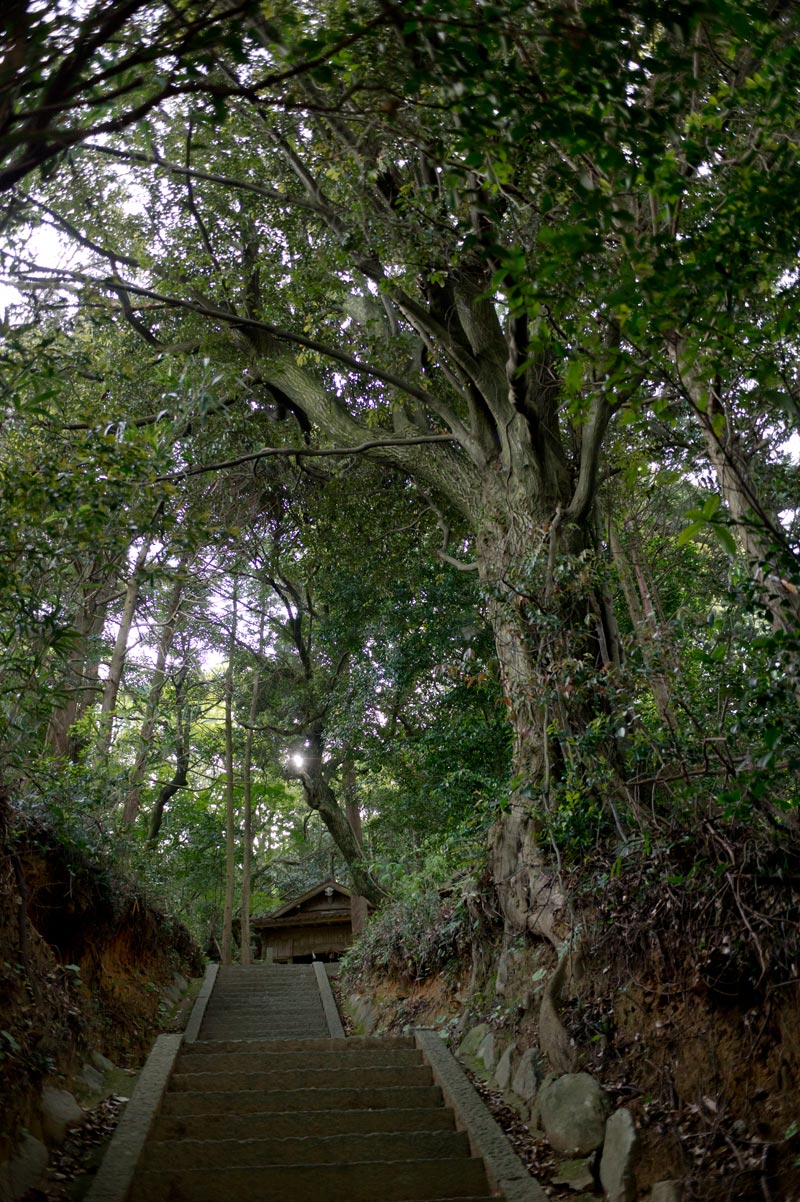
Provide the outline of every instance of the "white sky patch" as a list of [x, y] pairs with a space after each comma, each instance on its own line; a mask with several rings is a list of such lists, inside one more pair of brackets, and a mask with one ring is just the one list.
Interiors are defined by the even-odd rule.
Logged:
[[[43, 223], [32, 227], [27, 235], [22, 256], [34, 265], [49, 269], [57, 269], [74, 263], [75, 245], [51, 225]], [[24, 306], [26, 302], [25, 293], [7, 279], [0, 278], [0, 313], [5, 315], [9, 309]], [[11, 253], [11, 247], [7, 243], [0, 249], [0, 253]], [[18, 243], [20, 239], [14, 236], [14, 242]]]
[[794, 465], [800, 466], [800, 433], [795, 432], [778, 448], [780, 454], [787, 455]]

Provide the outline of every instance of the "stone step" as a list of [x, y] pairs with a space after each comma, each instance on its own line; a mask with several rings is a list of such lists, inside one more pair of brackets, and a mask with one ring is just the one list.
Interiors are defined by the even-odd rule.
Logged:
[[141, 1169], [168, 1172], [185, 1170], [274, 1165], [286, 1166], [358, 1164], [380, 1161], [407, 1161], [470, 1158], [469, 1140], [463, 1132], [439, 1132], [389, 1133], [384, 1132], [320, 1137], [299, 1136], [288, 1138], [186, 1140], [149, 1142], [140, 1161]]
[[283, 992], [275, 994], [262, 991], [254, 991], [245, 993], [235, 993], [223, 992], [220, 997], [212, 997], [208, 1004], [208, 1010], [224, 1010], [258, 1005], [273, 1008], [308, 1010], [320, 1008], [321, 1004], [318, 993], [288, 994]]
[[[229, 1015], [207, 1016], [202, 1025], [201, 1032], [205, 1038], [216, 1038], [216, 1036], [203, 1034], [207, 1031], [223, 1030], [239, 1031], [256, 1027], [260, 1033], [253, 1038], [264, 1038], [264, 1031], [269, 1032], [270, 1038], [279, 1038], [271, 1032], [273, 1027], [285, 1031], [291, 1030], [295, 1032], [294, 1038], [301, 1038], [303, 1030], [313, 1037], [324, 1038], [324, 1034], [319, 1034], [320, 1025], [324, 1019], [324, 1012], [303, 1018], [292, 1015], [271, 1015], [261, 1012], [256, 1012], [251, 1014], [235, 1016]], [[234, 1035], [227, 1036], [223, 1034], [221, 1038], [238, 1038]], [[328, 1030], [326, 1023], [323, 1030]]]
[[437, 1086], [353, 1089], [309, 1089], [262, 1091], [252, 1090], [231, 1093], [195, 1092], [166, 1092], [162, 1102], [162, 1113], [172, 1115], [227, 1113], [236, 1114], [300, 1111], [379, 1109], [398, 1109], [439, 1107], [443, 1105], [441, 1090]]
[[230, 1139], [289, 1138], [299, 1136], [328, 1136], [354, 1134], [445, 1131], [454, 1129], [453, 1115], [449, 1109], [423, 1107], [412, 1109], [392, 1109], [301, 1111], [236, 1114], [220, 1113], [177, 1115], [159, 1114], [150, 1133], [153, 1140], [204, 1139]]
[[390, 1037], [349, 1037], [345, 1039], [316, 1038], [302, 1039], [288, 1045], [283, 1041], [276, 1041], [268, 1039], [237, 1041], [224, 1040], [220, 1041], [208, 1040], [199, 1040], [187, 1046], [186, 1050], [192, 1054], [226, 1054], [231, 1052], [266, 1053], [277, 1051], [283, 1054], [289, 1051], [312, 1052], [318, 1051], [325, 1052], [345, 1051], [349, 1053], [360, 1050], [416, 1049], [416, 1044], [412, 1036]]
[[304, 976], [314, 977], [314, 971], [313, 964], [299, 965], [289, 965], [269, 964], [265, 962], [258, 962], [247, 966], [239, 964], [225, 965], [220, 965], [218, 969], [218, 979], [234, 978], [241, 977], [251, 979], [257, 976], [277, 977], [282, 976], [295, 979]]
[[191, 1050], [182, 1051], [177, 1058], [176, 1071], [180, 1073], [239, 1071], [264, 1072], [300, 1069], [318, 1069], [358, 1067], [411, 1066], [424, 1064], [422, 1054], [415, 1049], [374, 1048], [330, 1051], [299, 1051], [295, 1050], [263, 1052], [246, 1051], [209, 1054], [196, 1054]]
[[320, 1008], [311, 1012], [299, 1012], [294, 1010], [280, 1011], [270, 1011], [262, 1007], [254, 1007], [247, 1010], [230, 1010], [217, 1013], [207, 1013], [202, 1028], [228, 1024], [232, 1027], [249, 1026], [260, 1022], [268, 1031], [272, 1024], [285, 1028], [292, 1027], [300, 1031], [307, 1029], [315, 1030], [320, 1023], [325, 1021], [324, 1011]]
[[209, 1002], [209, 1008], [226, 1009], [230, 1007], [245, 1006], [255, 1004], [263, 1004], [275, 1007], [279, 1006], [286, 1007], [313, 1008], [320, 1005], [319, 994], [311, 991], [301, 993], [291, 994], [284, 991], [274, 993], [260, 990], [238, 992], [224, 991], [220, 996], [212, 996]]
[[[292, 1041], [297, 1040], [298, 1030], [293, 1027], [279, 1030], [275, 1030], [275, 1023], [262, 1023], [233, 1030], [230, 1024], [223, 1028], [210, 1028], [208, 1035], [230, 1035], [242, 1040], [256, 1040], [259, 1035], [263, 1035], [265, 1025], [269, 1026], [269, 1033], [273, 1039]], [[317, 1034], [322, 1037], [322, 1023], [317, 1028]]]
[[136, 1175], [127, 1202], [221, 1202], [225, 1199], [240, 1198], [252, 1202], [366, 1202], [427, 1202], [433, 1199], [460, 1199], [489, 1196], [489, 1190], [482, 1163], [476, 1159], [459, 1158], [410, 1162], [403, 1161], [332, 1165], [275, 1166], [269, 1165], [207, 1170], [198, 1169], [173, 1172], [142, 1171]]
[[217, 1092], [261, 1090], [330, 1088], [351, 1089], [433, 1085], [433, 1077], [430, 1068], [425, 1064], [413, 1066], [372, 1066], [288, 1069], [281, 1071], [175, 1072], [169, 1083], [169, 1092], [206, 1091]]

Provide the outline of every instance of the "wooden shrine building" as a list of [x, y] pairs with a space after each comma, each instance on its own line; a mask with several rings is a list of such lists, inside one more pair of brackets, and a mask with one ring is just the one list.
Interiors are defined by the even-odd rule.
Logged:
[[354, 929], [360, 929], [358, 916], [365, 900], [356, 896], [348, 888], [330, 878], [270, 913], [252, 918], [251, 926], [258, 943], [258, 957], [280, 963], [303, 963], [316, 959], [322, 961], [335, 961], [352, 944]]

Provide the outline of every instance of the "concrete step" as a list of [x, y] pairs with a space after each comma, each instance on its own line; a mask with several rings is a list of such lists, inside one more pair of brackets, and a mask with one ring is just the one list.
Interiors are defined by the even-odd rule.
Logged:
[[409, 1067], [423, 1064], [422, 1054], [415, 1049], [376, 1048], [347, 1050], [306, 1052], [298, 1050], [262, 1052], [245, 1051], [210, 1054], [196, 1054], [191, 1050], [182, 1051], [177, 1058], [176, 1071], [182, 1074], [249, 1071], [258, 1072], [359, 1067]]
[[[412, 1202], [428, 1202], [432, 1199], [460, 1199], [489, 1196], [489, 1189], [482, 1163], [478, 1160], [461, 1158], [408, 1162], [375, 1162], [343, 1165], [261, 1166], [252, 1165], [240, 1168], [164, 1172], [146, 1171], [136, 1174], [127, 1202], [221, 1202], [225, 1199], [240, 1198], [252, 1202]], [[253, 1172], [258, 1166], [264, 1171]]]
[[361, 1050], [417, 1049], [413, 1037], [402, 1036], [393, 1038], [373, 1037], [349, 1037], [345, 1039], [315, 1038], [300, 1040], [288, 1045], [283, 1041], [276, 1041], [267, 1039], [243, 1041], [222, 1041], [200, 1040], [187, 1046], [186, 1053], [212, 1055], [232, 1053], [266, 1053], [277, 1051], [283, 1054], [290, 1051], [311, 1052], [331, 1052], [344, 1051], [349, 1053]]
[[400, 1109], [438, 1107], [443, 1106], [442, 1091], [436, 1086], [351, 1089], [310, 1089], [262, 1091], [254, 1090], [228, 1093], [198, 1092], [166, 1092], [162, 1102], [162, 1113], [172, 1115], [227, 1113], [256, 1113], [300, 1111], [378, 1109]]
[[389, 1133], [383, 1132], [320, 1137], [298, 1136], [291, 1138], [184, 1140], [148, 1142], [140, 1164], [143, 1170], [174, 1172], [187, 1169], [207, 1169], [273, 1165], [290, 1166], [369, 1163], [377, 1161], [407, 1161], [470, 1158], [469, 1140], [463, 1132], [439, 1132]]
[[427, 1065], [401, 1066], [334, 1067], [315, 1069], [293, 1069], [262, 1072], [233, 1071], [225, 1072], [175, 1072], [169, 1083], [169, 1092], [205, 1091], [218, 1092], [260, 1090], [330, 1088], [347, 1089], [426, 1086], [433, 1084], [432, 1072]]
[[442, 1108], [421, 1107], [414, 1109], [331, 1110], [308, 1112], [299, 1111], [238, 1114], [220, 1113], [157, 1116], [150, 1135], [153, 1140], [201, 1139], [251, 1139], [270, 1138], [281, 1139], [301, 1136], [328, 1136], [354, 1134], [448, 1131], [455, 1127], [452, 1111]]

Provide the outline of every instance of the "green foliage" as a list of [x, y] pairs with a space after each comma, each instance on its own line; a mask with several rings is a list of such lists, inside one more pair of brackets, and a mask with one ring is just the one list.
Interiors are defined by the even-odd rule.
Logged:
[[469, 943], [470, 923], [463, 905], [453, 897], [443, 897], [435, 890], [420, 891], [415, 897], [408, 896], [386, 903], [344, 957], [343, 968], [345, 979], [355, 980], [361, 975], [373, 972], [415, 981], [423, 980], [442, 971], [457, 970], [461, 956]]

